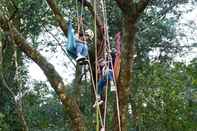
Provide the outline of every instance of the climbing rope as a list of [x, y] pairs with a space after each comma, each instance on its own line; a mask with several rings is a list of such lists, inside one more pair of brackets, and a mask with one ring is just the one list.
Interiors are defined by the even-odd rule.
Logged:
[[[94, 0], [94, 8], [93, 6], [94, 10], [94, 28], [95, 40], [94, 38], [95, 42], [94, 40], [95, 46], [95, 75], [96, 73], [95, 77], [96, 87], [96, 91], [97, 93], [98, 92], [98, 82], [97, 84], [98, 78], [98, 74], [97, 76], [98, 72], [98, 68], [97, 70], [98, 66], [97, 59], [98, 58], [97, 55], [97, 32], [96, 23], [97, 25], [96, 20], [96, 15], [97, 11], [96, 4], [96, 0]], [[98, 116], [98, 110], [100, 107], [98, 104], [97, 98], [97, 94], [96, 92], [96, 118], [97, 118], [96, 131], [99, 131], [99, 127]]]
[[[100, 120], [101, 125], [105, 130], [107, 111], [108, 91], [108, 89], [109, 81], [107, 77], [107, 80], [105, 92], [105, 98], [104, 113], [104, 117], [102, 121], [102, 118], [100, 108], [100, 107], [98, 104], [97, 98], [98, 86], [98, 64], [97, 39], [97, 28], [96, 26], [97, 4], [95, 0], [93, 4], [94, 12], [94, 31], [95, 37], [94, 41], [95, 45], [95, 74], [96, 74], [95, 78], [95, 82], [94, 82], [92, 69], [91, 64], [89, 60], [90, 57], [88, 53], [88, 62], [89, 66], [90, 76], [92, 83], [96, 100], [96, 131], [99, 131], [99, 118]], [[108, 29], [107, 17], [106, 8], [106, 4], [105, 0], [101, 0], [102, 13], [103, 17], [104, 24], [103, 31], [104, 29], [103, 39], [104, 49], [104, 58], [105, 64], [104, 66], [108, 68], [105, 70], [109, 71], [109, 67], [110, 65], [112, 69], [113, 79], [114, 79], [113, 81], [115, 86], [117, 89], [117, 84], [115, 78], [114, 70], [113, 68], [113, 64], [111, 56], [110, 43]], [[81, 27], [82, 29], [83, 34], [85, 34], [84, 30], [83, 21], [82, 16], [83, 18], [84, 7], [83, 2], [81, 8], [80, 16], [79, 16], [77, 0], [76, 0], [77, 16], [77, 20], [78, 28], [77, 30], [78, 34], [79, 34]], [[121, 131], [120, 117], [119, 102], [118, 93], [116, 88], [116, 102], [117, 109], [118, 121], [119, 131]], [[108, 78], [108, 75], [107, 76]]]
[[[107, 79], [106, 77], [107, 81], [105, 91], [105, 99], [104, 114], [104, 118], [103, 122], [104, 120], [104, 125], [103, 127], [105, 130], [106, 124], [107, 108], [108, 96], [109, 79], [108, 77], [109, 77], [107, 73]], [[106, 40], [107, 36], [107, 33], [105, 28], [107, 27], [104, 27], [108, 24], [106, 24], [106, 19], [104, 7], [104, 2], [105, 1], [101, 0], [101, 4], [103, 16], [104, 25], [103, 30], [104, 30], [103, 34], [104, 36], [103, 40], [104, 38], [104, 45], [107, 46], [107, 40], [106, 42], [107, 38]], [[109, 60], [108, 57], [108, 48], [105, 48], [104, 53], [105, 65], [103, 66], [107, 66], [107, 69], [105, 70], [109, 71], [109, 63], [107, 62], [105, 62]]]
[[[93, 73], [90, 61], [90, 57], [88, 53], [88, 62], [90, 74], [90, 76], [92, 83], [95, 97], [97, 100], [97, 89], [98, 91], [97, 86], [97, 78], [96, 79], [96, 84], [94, 81], [93, 77]], [[97, 131], [99, 131], [99, 121], [100, 119], [100, 123], [103, 127], [103, 123], [101, 114], [100, 107], [99, 107], [96, 99], [96, 106], [97, 104], [96, 109], [96, 121], [97, 125], [96, 127]], [[82, 4], [80, 14], [80, 19], [79, 19], [78, 24], [80, 24], [80, 26], [78, 26], [78, 32], [80, 32], [80, 28], [82, 28], [82, 33], [85, 34], [84, 26], [82, 18], [83, 17], [84, 9], [83, 2]], [[95, 34], [95, 46], [97, 41], [97, 37], [96, 34], [98, 33], [93, 33]], [[95, 53], [95, 58], [97, 58], [97, 56]], [[97, 68], [95, 68], [96, 70], [96, 75], [97, 73]], [[93, 28], [95, 28], [95, 32], [96, 32], [96, 27]], [[76, 14], [79, 15], [79, 12]], [[95, 24], [96, 26], [96, 22], [95, 20]], [[79, 18], [79, 17], [78, 15], [77, 18]], [[76, 1], [77, 3], [77, 0]], [[97, 77], [97, 74], [96, 76]]]
[[[104, 25], [106, 25], [106, 29], [105, 29], [104, 33], [105, 37], [105, 41], [107, 46], [108, 51], [107, 52], [107, 57], [105, 57], [105, 61], [107, 58], [107, 62], [108, 61], [111, 63], [106, 62], [108, 63], [108, 69], [106, 70], [109, 70], [109, 65], [111, 65], [113, 75], [114, 83], [114, 84], [116, 88], [116, 103], [117, 109], [118, 121], [119, 131], [121, 131], [120, 115], [119, 105], [119, 101], [117, 89], [117, 85], [114, 72], [112, 59], [110, 54], [111, 50], [109, 40], [108, 26], [107, 25], [108, 25], [107, 20], [106, 5], [106, 1], [104, 0], [101, 1], [103, 13]], [[105, 92], [106, 100], [105, 104], [104, 119], [104, 129], [105, 127], [106, 120], [107, 100], [107, 88], [106, 89], [106, 94]], [[106, 88], [107, 86], [108, 88], [108, 77], [107, 79], [107, 83]]]

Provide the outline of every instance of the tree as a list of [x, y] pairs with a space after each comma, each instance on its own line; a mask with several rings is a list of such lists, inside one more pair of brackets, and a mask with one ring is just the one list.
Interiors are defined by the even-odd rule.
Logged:
[[[122, 53], [121, 57], [122, 59], [120, 75], [118, 82], [118, 90], [120, 109], [121, 126], [121, 130], [124, 131], [128, 130], [128, 110], [129, 96], [134, 94], [132, 85], [133, 81], [133, 66], [134, 62], [133, 62], [135, 51], [134, 43], [136, 35], [137, 23], [143, 12], [148, 5], [148, 4], [156, 6], [163, 2], [155, 1], [143, 0], [135, 1], [127, 0], [123, 1], [121, 0], [117, 0], [116, 2], [121, 11], [123, 40], [122, 45]], [[15, 26], [15, 21], [9, 19], [11, 15], [0, 14], [0, 26], [3, 31], [9, 34], [11, 38], [17, 46], [19, 48], [29, 57], [38, 64], [45, 74], [52, 87], [53, 87], [60, 99], [64, 107], [66, 113], [68, 113], [70, 118], [73, 122], [72, 124], [73, 130], [79, 131], [82, 130], [87, 130], [82, 112], [74, 97], [68, 94], [68, 88], [63, 82], [61, 76], [57, 72], [53, 66], [53, 65], [48, 62], [40, 53], [31, 47], [32, 43], [25, 41], [26, 36], [23, 34], [29, 31], [25, 29], [30, 29], [25, 26], [24, 27], [24, 30], [20, 31]], [[53, 0], [46, 0], [50, 8], [54, 12], [55, 18], [63, 32], [66, 37], [67, 35], [67, 27], [66, 22], [60, 11], [58, 4]], [[100, 27], [105, 23], [102, 20], [99, 16], [94, 16], [95, 12], [91, 2], [87, 1], [81, 1], [84, 6], [87, 6], [90, 12], [95, 18], [98, 30], [98, 45], [103, 38], [103, 31]], [[165, 12], [172, 9], [177, 3], [177, 2], [172, 1], [172, 4], [167, 3], [169, 2], [164, 1], [165, 5], [160, 8], [165, 8], [162, 14], [165, 14]], [[37, 4], [37, 2], [30, 1], [26, 2], [22, 2], [21, 4], [28, 5], [28, 2], [31, 2], [33, 4]], [[138, 116], [134, 114], [133, 120], [136, 121]], [[44, 19], [43, 21], [45, 21], [44, 17], [45, 13], [43, 14], [41, 13], [40, 17]], [[115, 130], [120, 130], [117, 126]], [[35, 14], [35, 18], [39, 18]], [[34, 26], [34, 23], [29, 24]], [[42, 10], [44, 8], [38, 8]], [[168, 9], [164, 6], [169, 7]], [[33, 33], [39, 33], [39, 29], [38, 32]], [[27, 22], [25, 25], [28, 25]]]

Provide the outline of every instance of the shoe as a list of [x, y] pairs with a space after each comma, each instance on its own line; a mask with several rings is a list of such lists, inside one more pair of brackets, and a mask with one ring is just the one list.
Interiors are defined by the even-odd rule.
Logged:
[[116, 91], [116, 87], [113, 81], [110, 81], [110, 86], [111, 92]]
[[79, 64], [80, 65], [84, 65], [88, 64], [88, 60], [86, 59], [77, 61]]
[[101, 131], [105, 131], [105, 128], [103, 127], [99, 130]]
[[96, 99], [98, 102], [101, 98], [101, 96], [100, 95], [96, 95]]
[[87, 58], [85, 56], [81, 56], [81, 55], [77, 57], [76, 60], [77, 62], [85, 60]]
[[97, 105], [101, 105], [103, 102], [103, 100], [99, 100], [99, 101], [96, 100], [93, 106], [94, 109]]

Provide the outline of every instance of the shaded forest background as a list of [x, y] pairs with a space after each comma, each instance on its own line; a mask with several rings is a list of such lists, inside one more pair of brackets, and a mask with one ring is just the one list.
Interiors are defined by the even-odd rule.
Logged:
[[[73, 130], [78, 131], [94, 131], [96, 127], [96, 111], [92, 106], [95, 100], [92, 90], [92, 85], [89, 77], [80, 80], [80, 71], [76, 70], [70, 60], [66, 58], [63, 62], [61, 68], [66, 68], [68, 72], [58, 73], [54, 67], [56, 61], [50, 61], [50, 58], [45, 59], [41, 54], [47, 53], [51, 55], [60, 52], [60, 49], [66, 44], [67, 28], [66, 24], [68, 18], [72, 19], [75, 29], [77, 29], [77, 12], [83, 8], [83, 12], [85, 21], [85, 27], [94, 30], [94, 18], [93, 14], [95, 10], [91, 8], [92, 1], [90, 5], [88, 1], [81, 3], [81, 1], [59, 0], [7, 0], [0, 0], [0, 89], [0, 131], [69, 131]], [[176, 1], [170, 0], [107, 0], [105, 4], [109, 29], [110, 43], [113, 48], [115, 43], [114, 37], [117, 32], [123, 32], [122, 51], [122, 59], [120, 77], [118, 81], [118, 91], [120, 99], [120, 106], [122, 131], [197, 131], [197, 58], [191, 58], [191, 54], [195, 55], [196, 41], [196, 32], [197, 24], [195, 20], [191, 20], [187, 23], [180, 23], [184, 16], [194, 11], [197, 3], [195, 0], [180, 0]], [[107, 119], [106, 130], [111, 131], [118, 131], [117, 125], [116, 102], [114, 93], [109, 92]], [[28, 63], [33, 60], [42, 69], [48, 81], [32, 80], [28, 73], [29, 72]], [[63, 75], [70, 73], [70, 69], [74, 71], [72, 82], [65, 80]], [[98, 15], [103, 20], [100, 1], [97, 1]], [[102, 35], [98, 29], [98, 40]]]

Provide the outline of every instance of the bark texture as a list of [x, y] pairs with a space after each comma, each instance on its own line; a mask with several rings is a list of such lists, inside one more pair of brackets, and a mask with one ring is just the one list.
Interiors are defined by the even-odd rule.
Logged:
[[54, 89], [59, 97], [59, 98], [64, 106], [65, 110], [69, 115], [72, 121], [72, 126], [74, 131], [85, 131], [86, 129], [84, 120], [81, 112], [78, 105], [73, 97], [67, 95], [65, 91], [67, 89], [66, 88], [61, 77], [57, 72], [52, 64], [51, 64], [37, 51], [30, 46], [31, 44], [32, 43], [28, 43], [24, 38], [17, 30], [13, 25], [9, 24], [9, 23], [8, 19], [7, 19], [1, 15], [0, 16], [0, 26], [3, 30], [11, 35], [11, 37], [17, 46], [19, 48], [39, 66], [43, 71], [51, 85]]
[[46, 0], [48, 4], [53, 12], [55, 16], [55, 18], [59, 25], [61, 29], [64, 33], [65, 36], [67, 36], [67, 23], [64, 18], [62, 14], [61, 14], [59, 9], [57, 5], [55, 0]]
[[132, 88], [131, 84], [132, 80], [133, 64], [134, 44], [134, 41], [136, 29], [135, 24], [132, 17], [127, 17], [129, 16], [125, 17], [124, 16], [123, 23], [124, 27], [123, 28], [123, 41], [122, 48], [121, 52], [122, 52], [120, 75], [118, 82], [119, 99], [121, 124], [122, 130], [123, 131], [127, 131], [128, 119], [128, 111], [129, 95], [131, 91], [129, 90]]
[[[123, 23], [123, 28], [122, 32], [123, 36], [123, 40], [121, 50], [121, 64], [120, 75], [118, 81], [118, 89], [119, 99], [120, 111], [121, 127], [122, 131], [127, 131], [128, 129], [128, 109], [129, 97], [132, 93], [131, 91], [132, 87], [133, 73], [133, 60], [135, 44], [134, 42], [136, 31], [136, 26], [137, 20], [148, 4], [149, 0], [141, 0], [137, 3], [135, 3], [131, 0], [116, 0], [117, 4], [121, 10], [123, 15], [122, 21]], [[115, 130], [116, 130], [118, 131], [118, 130], [117, 126]], [[133, 120], [137, 120], [134, 117]]]

